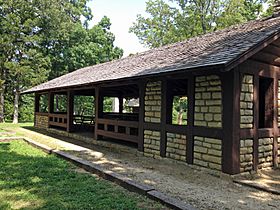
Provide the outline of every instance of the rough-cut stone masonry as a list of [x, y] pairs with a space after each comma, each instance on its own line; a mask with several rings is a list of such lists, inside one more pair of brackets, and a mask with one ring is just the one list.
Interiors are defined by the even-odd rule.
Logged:
[[280, 80], [278, 80], [278, 127], [280, 127]]
[[186, 159], [186, 135], [182, 135], [173, 133], [167, 133], [167, 142], [166, 153], [166, 157], [171, 158], [177, 160], [185, 161]]
[[252, 171], [253, 169], [253, 139], [244, 139], [246, 140], [241, 139], [240, 142], [240, 171], [241, 173], [247, 171]]
[[242, 80], [241, 90], [240, 97], [240, 128], [252, 128], [253, 126], [253, 76], [251, 75], [244, 75], [243, 79]]
[[42, 128], [46, 128], [44, 129], [48, 128], [48, 116], [36, 115], [35, 118], [35, 127]]
[[159, 81], [157, 82], [151, 82], [147, 83], [146, 87], [145, 98], [145, 122], [160, 123], [161, 117], [161, 82]]
[[222, 143], [220, 139], [209, 138], [205, 137], [201, 137], [195, 136], [194, 139], [194, 164], [212, 169], [219, 170], [221, 170], [222, 154]]
[[160, 156], [160, 132], [158, 131], [144, 130], [144, 155], [147, 156], [157, 158], [161, 157]]
[[195, 103], [194, 126], [216, 127], [218, 128], [222, 127], [222, 98], [221, 85], [221, 81], [219, 77], [215, 75], [211, 75], [209, 76], [202, 76], [196, 77], [195, 84]]
[[272, 167], [273, 165], [273, 138], [261, 138], [260, 140], [259, 138], [258, 150], [259, 154], [258, 155], [258, 167], [259, 169], [268, 167]]

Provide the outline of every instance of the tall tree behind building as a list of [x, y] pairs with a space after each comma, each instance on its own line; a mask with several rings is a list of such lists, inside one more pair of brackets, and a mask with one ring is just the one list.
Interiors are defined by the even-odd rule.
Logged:
[[137, 15], [137, 18], [130, 29], [130, 32], [134, 33], [139, 39], [141, 43], [148, 47], [153, 48], [180, 41], [202, 34], [227, 27], [231, 25], [244, 22], [255, 19], [261, 16], [265, 0], [168, 0], [149, 0], [146, 4], [146, 10], [148, 17], [141, 15]]

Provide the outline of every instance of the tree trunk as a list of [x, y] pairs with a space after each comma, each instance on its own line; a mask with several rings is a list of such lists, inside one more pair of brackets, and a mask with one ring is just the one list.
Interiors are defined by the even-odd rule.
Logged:
[[4, 90], [5, 88], [3, 84], [1, 88], [0, 86], [0, 123], [3, 123], [4, 121], [4, 99], [5, 101], [4, 94]]
[[20, 92], [17, 87], [14, 94], [15, 98], [14, 99], [14, 112], [13, 119], [13, 123], [16, 124], [18, 123], [19, 107], [19, 102]]
[[183, 123], [183, 110], [181, 107], [180, 110], [178, 114], [178, 125], [182, 125]]

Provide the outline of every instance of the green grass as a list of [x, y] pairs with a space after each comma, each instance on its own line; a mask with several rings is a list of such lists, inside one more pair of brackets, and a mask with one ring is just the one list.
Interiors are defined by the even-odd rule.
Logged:
[[[3, 130], [7, 132], [7, 131], [10, 132], [15, 132], [16, 134], [16, 136], [22, 136], [25, 134], [23, 133], [22, 132], [17, 130], [17, 128], [22, 127], [31, 127], [35, 124], [32, 122], [27, 122], [15, 124], [8, 122], [4, 123], [0, 123], [0, 130]], [[0, 135], [1, 137], [1, 132]]]
[[48, 155], [22, 141], [13, 141], [9, 142], [4, 142], [0, 143], [0, 210], [17, 209], [46, 209], [50, 210], [77, 209], [100, 209], [104, 210], [109, 209], [159, 209], [166, 208], [159, 204], [144, 197], [128, 191], [112, 183], [86, 173], [77, 172], [76, 167], [69, 163], [52, 155]]

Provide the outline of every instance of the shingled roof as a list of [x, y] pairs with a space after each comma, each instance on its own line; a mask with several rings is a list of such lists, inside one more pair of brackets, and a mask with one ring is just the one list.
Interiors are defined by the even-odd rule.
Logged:
[[131, 56], [109, 62], [80, 69], [57, 78], [32, 88], [23, 93], [27, 93], [59, 88], [92, 84], [99, 82], [115, 80], [126, 78], [132, 78], [150, 75], [155, 75], [168, 72], [201, 67], [217, 66], [224, 67], [228, 66], [245, 55], [261, 43], [276, 35], [280, 32], [280, 17], [267, 19], [252, 21], [200, 36], [189, 39], [185, 41], [150, 50]]

